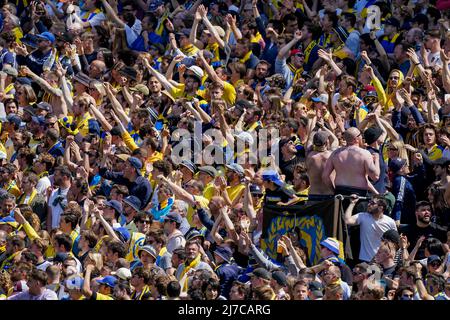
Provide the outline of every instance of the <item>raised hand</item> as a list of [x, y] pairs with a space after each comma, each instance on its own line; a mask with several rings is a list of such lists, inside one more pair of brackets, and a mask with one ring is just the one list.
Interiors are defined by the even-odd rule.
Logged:
[[416, 53], [413, 48], [411, 48], [406, 52], [406, 56], [407, 55], [409, 59], [414, 65], [419, 64], [419, 59]]
[[300, 41], [302, 37], [302, 32], [300, 30], [296, 30], [294, 34], [294, 39], [297, 39], [295, 40]]

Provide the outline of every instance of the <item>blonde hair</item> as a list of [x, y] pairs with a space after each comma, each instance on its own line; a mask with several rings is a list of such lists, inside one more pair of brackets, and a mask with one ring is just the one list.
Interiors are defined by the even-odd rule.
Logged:
[[89, 253], [87, 257], [88, 258], [92, 261], [93, 261], [97, 271], [100, 272], [100, 271], [103, 267], [103, 258], [101, 254], [100, 253], [96, 253], [90, 252]]
[[398, 157], [407, 161], [407, 165], [409, 166], [409, 160], [406, 148], [404, 142], [400, 140], [396, 140], [392, 141], [389, 141], [389, 145], [391, 145], [396, 149], [398, 150]]

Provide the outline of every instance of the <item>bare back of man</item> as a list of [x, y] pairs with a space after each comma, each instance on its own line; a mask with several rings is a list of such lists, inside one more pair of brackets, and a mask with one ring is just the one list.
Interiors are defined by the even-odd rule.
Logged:
[[362, 139], [360, 131], [357, 128], [351, 127], [344, 133], [344, 137], [347, 143], [346, 147], [340, 148], [333, 152], [328, 160], [322, 173], [322, 178], [325, 184], [327, 184], [331, 187], [333, 183], [330, 177], [333, 171], [337, 172], [334, 182], [335, 189], [349, 188], [366, 192], [369, 187], [368, 176], [373, 180], [377, 180], [380, 174], [379, 161], [379, 157], [374, 157], [366, 150], [360, 147], [362, 144]]
[[[333, 195], [334, 191], [331, 187], [323, 182], [322, 177], [322, 173], [325, 167], [326, 162], [332, 153], [333, 152], [328, 150], [321, 152], [313, 151], [308, 154], [306, 160], [306, 167], [308, 176], [310, 181], [310, 185], [309, 194], [314, 195]], [[335, 174], [333, 172], [331, 179], [333, 182]]]

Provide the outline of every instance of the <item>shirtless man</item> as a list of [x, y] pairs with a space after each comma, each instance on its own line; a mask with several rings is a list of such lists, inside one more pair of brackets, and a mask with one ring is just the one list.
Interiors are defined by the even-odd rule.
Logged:
[[[310, 181], [310, 185], [308, 198], [308, 202], [322, 201], [333, 198], [334, 194], [333, 188], [327, 184], [324, 183], [322, 179], [322, 173], [326, 163], [333, 151], [328, 149], [327, 143], [328, 139], [328, 133], [321, 131], [316, 133], [313, 138], [313, 146], [308, 151], [306, 157], [306, 167], [308, 176]], [[334, 179], [334, 173], [332, 173], [332, 179]]]
[[[335, 194], [350, 195], [354, 193], [360, 196], [367, 196], [369, 188], [368, 176], [375, 182], [380, 178], [379, 156], [372, 157], [370, 152], [360, 147], [362, 144], [362, 134], [357, 128], [351, 127], [344, 132], [343, 136], [346, 142], [346, 147], [339, 148], [331, 154], [325, 165], [322, 175], [323, 183], [331, 188], [334, 188]], [[331, 175], [334, 170], [336, 175], [333, 183]]]

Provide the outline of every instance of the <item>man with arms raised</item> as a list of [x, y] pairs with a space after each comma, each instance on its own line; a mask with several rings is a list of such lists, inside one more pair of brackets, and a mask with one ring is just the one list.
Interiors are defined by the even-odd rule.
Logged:
[[[344, 132], [344, 138], [346, 142], [346, 146], [338, 149], [332, 153], [330, 157], [327, 161], [322, 175], [323, 183], [335, 189], [335, 194], [350, 195], [354, 193], [360, 196], [367, 196], [369, 190], [373, 189], [368, 180], [368, 176], [374, 181], [378, 180], [380, 174], [379, 157], [372, 157], [368, 151], [360, 147], [362, 144], [362, 136], [360, 131], [356, 127], [351, 127]], [[336, 175], [333, 183], [330, 177], [334, 170]]]

